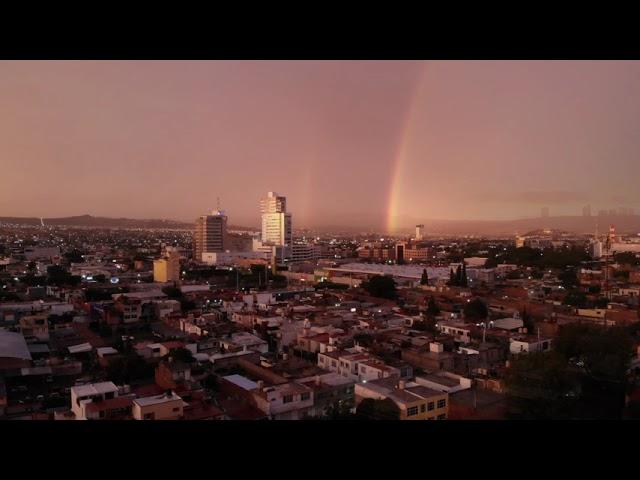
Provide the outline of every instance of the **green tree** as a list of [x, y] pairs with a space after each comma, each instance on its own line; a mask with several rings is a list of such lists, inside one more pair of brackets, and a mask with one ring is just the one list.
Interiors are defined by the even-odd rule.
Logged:
[[377, 400], [366, 398], [360, 402], [356, 409], [356, 416], [361, 419], [370, 420], [399, 420], [400, 416], [400, 411], [396, 404], [391, 399]]
[[485, 303], [479, 298], [475, 298], [465, 304], [463, 308], [464, 318], [473, 321], [481, 321], [486, 319], [489, 314], [488, 309]]
[[440, 310], [434, 298], [433, 297], [429, 297], [429, 299], [427, 303], [427, 308], [426, 312], [428, 316], [433, 317], [437, 316], [440, 312]]
[[361, 284], [362, 288], [368, 292], [371, 296], [389, 299], [397, 299], [397, 294], [395, 282], [391, 276], [384, 276], [376, 275]]
[[531, 315], [527, 312], [526, 307], [525, 307], [521, 313], [521, 318], [523, 322], [523, 326], [527, 329], [527, 332], [531, 333], [535, 333], [536, 329], [536, 325]]
[[191, 351], [185, 348], [176, 348], [171, 350], [165, 355], [165, 359], [173, 358], [174, 361], [179, 362], [188, 363], [192, 363], [196, 361]]
[[426, 268], [423, 270], [420, 282], [421, 285], [428, 285], [429, 277], [428, 279], [428, 274]]
[[579, 283], [576, 273], [574, 269], [569, 269], [562, 272], [558, 275], [558, 279], [561, 281], [562, 285], [565, 289], [572, 289], [576, 287]]
[[575, 374], [571, 372], [564, 357], [556, 352], [521, 354], [512, 359], [505, 375], [505, 383], [510, 417], [524, 419], [562, 419], [573, 418], [576, 404], [580, 395], [580, 386]]
[[585, 293], [577, 290], [573, 290], [568, 292], [563, 301], [564, 304], [578, 308], [585, 308], [587, 305], [587, 298]]
[[77, 249], [73, 249], [64, 253], [63, 256], [69, 263], [83, 263], [84, 259], [81, 252]]
[[154, 374], [154, 368], [143, 359], [137, 355], [130, 356], [122, 357], [111, 362], [107, 369], [107, 375], [110, 380], [117, 384], [125, 384], [134, 381], [152, 378]]
[[639, 260], [635, 253], [631, 252], [623, 252], [614, 254], [614, 258], [615, 262], [620, 264], [627, 265], [636, 266], [640, 264]]
[[178, 288], [174, 286], [169, 285], [162, 288], [162, 292], [167, 295], [170, 299], [181, 299], [183, 296], [182, 291]]
[[343, 401], [339, 402], [335, 402], [327, 407], [322, 418], [328, 420], [351, 420], [356, 419], [356, 415], [351, 412], [352, 402]]

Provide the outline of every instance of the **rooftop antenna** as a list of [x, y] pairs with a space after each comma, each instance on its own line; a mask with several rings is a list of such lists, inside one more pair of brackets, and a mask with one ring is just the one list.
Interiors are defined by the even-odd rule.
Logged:
[[220, 199], [221, 198], [217, 197], [217, 210], [220, 211]]

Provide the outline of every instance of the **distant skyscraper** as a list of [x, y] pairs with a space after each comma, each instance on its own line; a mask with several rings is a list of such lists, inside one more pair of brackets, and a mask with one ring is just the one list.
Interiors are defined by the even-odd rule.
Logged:
[[213, 252], [224, 252], [226, 247], [227, 235], [227, 217], [223, 212], [218, 210], [209, 215], [200, 216], [196, 221], [193, 244], [194, 258], [197, 262], [202, 262], [202, 253]]
[[420, 225], [416, 225], [416, 228], [415, 239], [418, 240], [418, 241], [423, 239], [424, 237], [424, 225], [422, 224], [418, 224]]
[[591, 215], [591, 206], [589, 205], [587, 205], [583, 207], [582, 212], [583, 217], [590, 217]]
[[541, 210], [541, 216], [542, 218], [546, 218], [549, 217], [549, 208], [547, 207], [543, 207]]
[[275, 192], [269, 192], [267, 197], [263, 198], [260, 203], [262, 216], [262, 242], [278, 246], [292, 246], [292, 221], [291, 214], [286, 212], [286, 197], [277, 195]]

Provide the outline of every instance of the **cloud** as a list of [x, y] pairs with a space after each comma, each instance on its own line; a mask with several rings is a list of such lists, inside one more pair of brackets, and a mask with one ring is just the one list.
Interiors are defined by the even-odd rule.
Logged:
[[591, 199], [589, 196], [581, 192], [567, 191], [525, 191], [521, 192], [487, 192], [480, 196], [480, 200], [487, 202], [503, 203], [507, 202], [512, 203], [550, 205], [555, 205], [572, 203], [587, 202]]

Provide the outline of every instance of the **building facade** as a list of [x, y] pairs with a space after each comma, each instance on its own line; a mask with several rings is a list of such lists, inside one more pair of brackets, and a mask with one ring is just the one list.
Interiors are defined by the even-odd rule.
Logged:
[[227, 227], [227, 217], [222, 211], [215, 211], [210, 215], [206, 215], [202, 216], [197, 219], [194, 234], [193, 249], [194, 259], [199, 262], [202, 261], [202, 254], [208, 252], [224, 252], [226, 247]]

